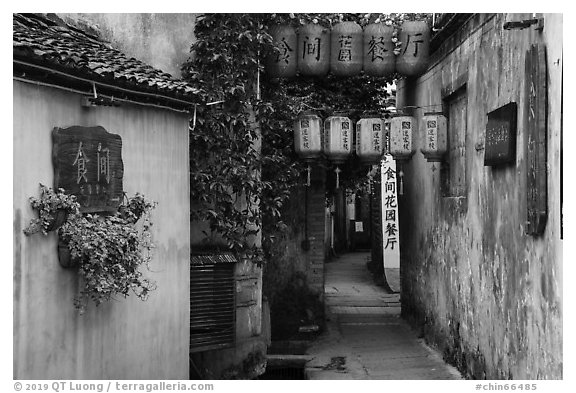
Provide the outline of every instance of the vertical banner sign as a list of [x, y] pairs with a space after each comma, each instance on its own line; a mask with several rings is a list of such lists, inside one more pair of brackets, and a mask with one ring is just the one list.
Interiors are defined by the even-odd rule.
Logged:
[[395, 161], [391, 155], [388, 154], [383, 156], [381, 167], [382, 209], [383, 254], [384, 268], [400, 268], [399, 237], [399, 228], [397, 198], [396, 165]]
[[123, 193], [123, 164], [121, 155], [122, 141], [119, 135], [109, 133], [101, 126], [91, 127], [73, 126], [68, 128], [55, 128], [52, 132], [53, 147], [52, 152], [55, 177], [54, 184], [55, 188], [63, 188], [67, 194], [75, 195], [81, 206], [81, 212], [85, 213], [106, 212], [115, 212], [122, 201]]

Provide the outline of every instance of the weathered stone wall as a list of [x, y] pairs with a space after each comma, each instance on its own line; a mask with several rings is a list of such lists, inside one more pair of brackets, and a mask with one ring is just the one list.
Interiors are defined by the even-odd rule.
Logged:
[[[539, 32], [533, 27], [522, 30], [503, 30], [504, 22], [531, 18], [532, 14], [476, 14], [432, 55], [430, 69], [417, 80], [401, 80], [398, 84], [398, 108], [412, 105], [419, 107], [413, 113], [419, 123], [425, 111], [438, 109], [443, 95], [466, 84], [467, 106], [465, 155], [465, 193], [459, 197], [442, 197], [439, 164], [428, 163], [419, 151], [423, 141], [423, 131], [418, 131], [415, 140], [417, 153], [405, 167], [405, 194], [400, 200], [401, 235], [402, 303], [404, 316], [421, 325], [428, 340], [443, 350], [445, 356], [471, 378], [562, 379], [562, 242], [560, 238], [560, 142], [561, 122], [562, 14], [544, 14], [544, 32]], [[547, 174], [548, 218], [544, 234], [538, 238], [526, 234], [527, 180], [525, 86], [524, 54], [533, 43], [546, 44], [548, 73], [547, 146], [548, 168]], [[498, 169], [484, 166], [484, 139], [488, 113], [512, 101], [518, 103], [517, 151], [515, 165]]]

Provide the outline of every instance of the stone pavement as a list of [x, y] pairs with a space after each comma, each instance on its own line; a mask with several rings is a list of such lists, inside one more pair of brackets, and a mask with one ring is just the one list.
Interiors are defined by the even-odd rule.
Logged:
[[[349, 253], [325, 265], [325, 293], [327, 326], [325, 333], [318, 338], [307, 351], [307, 355], [310, 359], [305, 366], [307, 379], [315, 380], [350, 379], [390, 379], [394, 380], [449, 379], [462, 379], [457, 370], [445, 363], [437, 352], [427, 346], [400, 316], [399, 293], [389, 294], [374, 284], [366, 265], [370, 253]], [[392, 288], [399, 288], [399, 271], [392, 271], [387, 277]]]

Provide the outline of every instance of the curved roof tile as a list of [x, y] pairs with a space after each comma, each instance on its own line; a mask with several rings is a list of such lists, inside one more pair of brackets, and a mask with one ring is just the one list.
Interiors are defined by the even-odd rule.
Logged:
[[133, 57], [129, 58], [123, 53], [97, 38], [69, 25], [61, 26], [47, 19], [37, 15], [13, 14], [13, 41], [14, 57], [23, 60], [27, 59], [43, 63], [46, 67], [56, 66], [60, 69], [70, 70], [75, 74], [96, 82], [100, 81], [110, 83], [110, 78], [120, 86], [137, 91], [159, 94], [192, 102], [199, 91], [184, 81], [175, 79], [170, 75], [138, 60]]

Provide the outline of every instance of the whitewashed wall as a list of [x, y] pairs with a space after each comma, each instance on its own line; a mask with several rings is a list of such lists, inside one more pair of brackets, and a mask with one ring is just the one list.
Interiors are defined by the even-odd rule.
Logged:
[[[82, 108], [79, 95], [51, 88], [37, 86], [15, 81], [13, 87], [13, 120], [14, 182], [13, 186], [14, 238], [13, 280], [14, 284], [14, 378], [23, 379], [188, 379], [189, 306], [189, 244], [190, 234], [189, 209], [188, 116], [171, 111], [126, 104], [119, 107]], [[133, 296], [96, 307], [91, 303], [85, 315], [79, 315], [72, 305], [81, 283], [77, 272], [59, 267], [56, 249], [56, 234], [24, 236], [22, 230], [34, 215], [27, 198], [39, 194], [38, 182], [53, 186], [53, 170], [51, 158], [51, 132], [54, 127], [68, 127], [73, 125], [88, 126], [102, 125], [108, 132], [122, 136], [122, 156], [124, 164], [124, 189], [130, 197], [139, 191], [159, 204], [152, 214], [154, 224], [152, 231], [156, 248], [150, 271], [144, 270], [144, 274], [157, 282], [158, 288], [145, 303]]]

